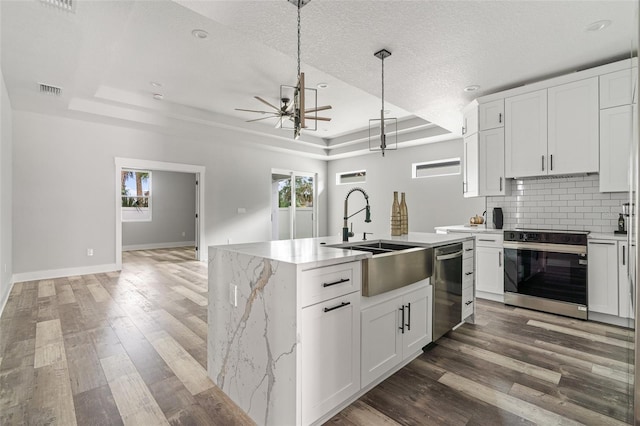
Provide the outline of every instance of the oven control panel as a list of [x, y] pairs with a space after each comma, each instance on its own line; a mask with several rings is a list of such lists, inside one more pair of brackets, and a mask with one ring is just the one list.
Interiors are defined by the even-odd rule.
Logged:
[[551, 244], [587, 245], [587, 233], [573, 232], [562, 232], [518, 230], [512, 230], [510, 231], [504, 231], [504, 241], [522, 242], [546, 243]]

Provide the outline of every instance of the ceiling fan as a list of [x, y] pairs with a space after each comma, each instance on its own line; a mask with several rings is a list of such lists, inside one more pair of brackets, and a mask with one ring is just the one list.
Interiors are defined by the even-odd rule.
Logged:
[[[313, 130], [317, 130], [317, 121], [330, 121], [332, 118], [324, 117], [318, 117], [317, 112], [333, 108], [329, 105], [317, 107], [317, 89], [306, 88], [304, 74], [300, 69], [300, 40], [301, 26], [300, 11], [303, 6], [309, 3], [310, 0], [287, 0], [291, 3], [297, 5], [297, 45], [298, 49], [297, 54], [297, 82], [296, 86], [280, 85], [280, 94], [281, 106], [279, 108], [256, 95], [255, 98], [274, 110], [268, 111], [241, 109], [236, 108], [236, 110], [264, 114], [270, 114], [266, 117], [255, 118], [246, 122], [258, 121], [277, 117], [276, 128], [292, 128], [294, 131], [294, 139], [298, 139], [302, 129]], [[313, 101], [310, 103], [316, 106], [307, 109], [305, 101], [308, 97]], [[314, 120], [314, 126], [310, 127], [306, 125], [306, 120]], [[283, 126], [289, 121], [293, 122], [293, 127]], [[293, 91], [293, 96], [285, 95], [287, 91]]]
[[[254, 96], [254, 98], [273, 109], [269, 111], [235, 108], [235, 110], [240, 111], [257, 113], [262, 114], [267, 114], [267, 116], [249, 120], [245, 122], [251, 122], [264, 120], [274, 118], [278, 119], [277, 120], [275, 127], [279, 128], [283, 127], [283, 121], [288, 120], [295, 123], [297, 114], [296, 113], [295, 103], [290, 98], [285, 96], [281, 97], [281, 106], [277, 107], [259, 96]], [[317, 116], [317, 112], [332, 109], [330, 105], [317, 107], [304, 110], [304, 117], [306, 120], [329, 121], [332, 119], [328, 117], [321, 117]]]

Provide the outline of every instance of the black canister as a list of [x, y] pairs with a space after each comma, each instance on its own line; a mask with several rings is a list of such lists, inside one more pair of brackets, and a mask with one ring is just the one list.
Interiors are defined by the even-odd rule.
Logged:
[[495, 229], [502, 229], [503, 227], [503, 213], [502, 208], [496, 207], [498, 208], [493, 208], [493, 224]]

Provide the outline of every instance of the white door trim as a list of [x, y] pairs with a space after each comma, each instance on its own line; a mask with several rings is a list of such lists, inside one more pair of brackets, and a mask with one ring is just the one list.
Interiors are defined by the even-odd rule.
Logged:
[[196, 238], [196, 243], [198, 247], [198, 260], [203, 261], [207, 260], [207, 248], [205, 240], [204, 223], [205, 201], [205, 167], [196, 165], [176, 163], [163, 162], [129, 158], [115, 157], [115, 215], [116, 219], [115, 240], [115, 258], [117, 269], [122, 269], [122, 228], [121, 205], [121, 175], [122, 169], [140, 169], [156, 171], [166, 171], [190, 173], [194, 173], [198, 182], [199, 195], [198, 202], [197, 211], [199, 223]]

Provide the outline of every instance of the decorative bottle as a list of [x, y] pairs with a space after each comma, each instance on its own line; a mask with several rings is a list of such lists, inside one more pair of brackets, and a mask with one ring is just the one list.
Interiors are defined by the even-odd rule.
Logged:
[[401, 218], [401, 211], [400, 204], [398, 201], [398, 192], [394, 190], [394, 195], [392, 207], [391, 212], [391, 236], [398, 236], [402, 235]]
[[403, 191], [401, 194], [400, 210], [401, 220], [401, 234], [403, 235], [408, 234], [408, 210], [405, 197], [405, 193]]

